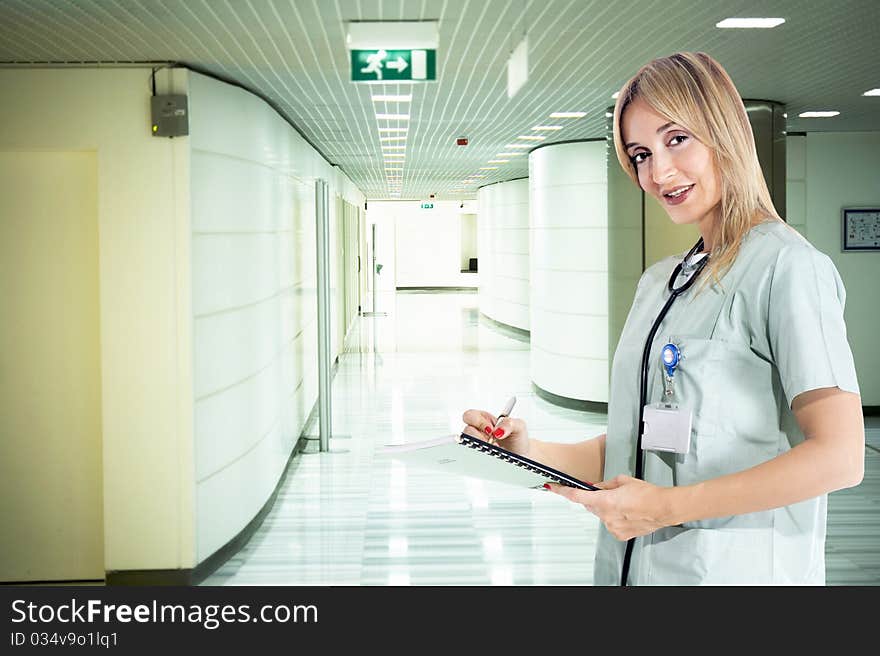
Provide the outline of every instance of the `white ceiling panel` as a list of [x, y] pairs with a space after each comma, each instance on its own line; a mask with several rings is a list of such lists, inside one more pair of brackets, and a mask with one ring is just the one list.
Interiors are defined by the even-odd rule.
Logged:
[[[880, 86], [880, 1], [842, 0], [832, 3], [809, 0], [603, 0], [0, 0], [0, 63], [19, 65], [52, 62], [175, 62], [231, 80], [268, 99], [333, 165], [338, 165], [369, 198], [389, 198], [395, 181], [386, 175], [382, 143], [407, 146], [386, 152], [403, 153], [401, 198], [473, 198], [478, 186], [528, 175], [527, 148], [514, 157], [497, 157], [522, 135], [543, 135], [545, 139], [532, 145], [603, 137], [612, 94], [647, 60], [681, 50], [703, 50], [723, 63], [745, 98], [774, 100], [786, 104], [789, 132], [880, 130], [880, 97], [864, 97], [861, 93]], [[438, 20], [437, 81], [420, 83], [358, 84], [351, 82], [345, 38], [347, 21]], [[507, 58], [525, 35], [528, 39], [529, 80], [513, 98], [507, 98]], [[723, 31], [714, 24], [727, 17], [782, 17], [787, 21], [776, 29]], [[381, 142], [379, 127], [408, 127], [405, 140]], [[799, 119], [800, 111], [831, 109], [841, 112], [834, 119]], [[373, 94], [413, 94], [409, 103], [371, 101]], [[586, 111], [582, 119], [550, 119], [553, 111]], [[410, 114], [409, 121], [377, 120], [376, 112]], [[559, 125], [561, 130], [531, 130], [537, 125]], [[468, 146], [454, 145], [458, 136], [467, 136]]]

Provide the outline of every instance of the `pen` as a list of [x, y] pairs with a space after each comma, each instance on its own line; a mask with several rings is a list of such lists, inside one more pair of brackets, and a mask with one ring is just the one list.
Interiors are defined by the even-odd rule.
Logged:
[[508, 416], [512, 410], [516, 402], [516, 397], [514, 396], [509, 399], [509, 400], [500, 414], [499, 414], [495, 423], [492, 427], [492, 431], [493, 433], [503, 418]]

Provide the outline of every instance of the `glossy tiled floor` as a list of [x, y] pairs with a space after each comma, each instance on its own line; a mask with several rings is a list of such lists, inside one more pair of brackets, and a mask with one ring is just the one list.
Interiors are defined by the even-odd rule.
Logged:
[[[295, 456], [273, 508], [258, 531], [244, 548], [202, 583], [206, 585], [577, 585], [592, 584], [592, 565], [598, 521], [591, 514], [555, 495], [446, 476], [406, 467], [374, 454], [379, 445], [432, 438], [460, 430], [462, 410], [473, 406], [498, 411], [511, 394], [519, 399], [514, 413], [528, 421], [532, 434], [545, 439], [573, 442], [605, 431], [605, 416], [560, 408], [536, 396], [530, 383], [528, 343], [480, 319], [476, 293], [400, 293], [380, 299], [378, 309], [388, 316], [359, 318], [333, 380], [333, 437], [330, 452]], [[880, 584], [880, 421], [868, 420], [867, 472], [862, 486], [830, 495], [826, 576], [829, 584]]]

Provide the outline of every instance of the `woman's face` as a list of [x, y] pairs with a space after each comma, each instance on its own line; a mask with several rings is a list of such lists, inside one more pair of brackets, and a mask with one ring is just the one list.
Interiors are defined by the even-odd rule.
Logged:
[[641, 188], [659, 201], [675, 224], [696, 224], [707, 242], [721, 199], [720, 179], [711, 151], [682, 126], [672, 123], [652, 110], [640, 99], [636, 99], [623, 112], [621, 129], [626, 151], [636, 170]]

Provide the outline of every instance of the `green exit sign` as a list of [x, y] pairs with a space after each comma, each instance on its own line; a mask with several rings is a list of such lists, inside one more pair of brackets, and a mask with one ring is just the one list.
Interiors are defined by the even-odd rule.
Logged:
[[378, 49], [376, 50], [350, 50], [351, 80], [355, 82], [420, 81], [436, 81], [436, 50], [431, 49], [409, 50], [392, 50]]
[[421, 206], [422, 209], [432, 209], [434, 208], [434, 204], [432, 203], [422, 203]]

